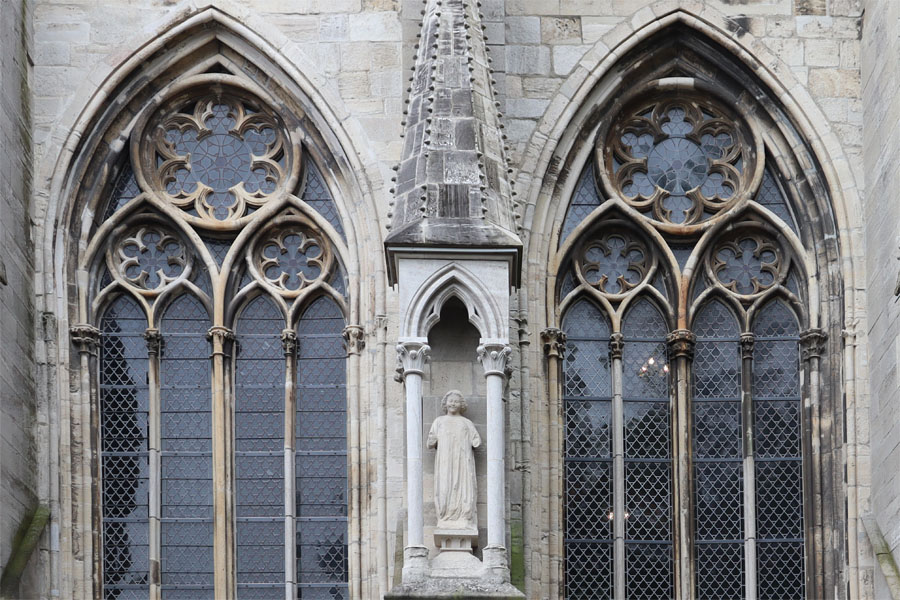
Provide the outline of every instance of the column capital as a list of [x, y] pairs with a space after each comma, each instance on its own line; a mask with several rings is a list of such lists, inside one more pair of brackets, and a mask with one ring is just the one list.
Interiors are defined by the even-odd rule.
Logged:
[[691, 331], [684, 329], [679, 329], [667, 334], [666, 341], [668, 348], [670, 357], [675, 358], [684, 357], [689, 359], [693, 358], [696, 341], [696, 336]]
[[741, 355], [742, 359], [752, 358], [755, 341], [755, 335], [752, 333], [742, 333], [740, 336], [740, 341]]
[[365, 347], [365, 331], [361, 325], [347, 325], [342, 331], [342, 335], [344, 339], [344, 348], [348, 355], [359, 355]]
[[540, 334], [543, 346], [543, 351], [548, 358], [560, 358], [564, 356], [564, 352], [567, 339], [565, 332], [557, 328], [548, 328], [543, 330]]
[[297, 346], [297, 333], [292, 329], [284, 329], [281, 334], [281, 338], [283, 349], [284, 356], [291, 356], [296, 354]]
[[505, 369], [512, 350], [509, 345], [502, 343], [488, 343], [477, 346], [477, 355], [479, 360], [482, 364], [485, 371], [485, 376], [494, 375], [506, 376]]
[[812, 328], [800, 333], [800, 342], [801, 360], [806, 361], [812, 358], [816, 358], [820, 357], [824, 354], [827, 340], [827, 335], [822, 329], [816, 328]]
[[144, 332], [143, 337], [146, 343], [149, 355], [160, 356], [163, 346], [163, 338], [158, 328], [149, 328]]
[[213, 341], [223, 343], [234, 340], [235, 337], [233, 331], [226, 327], [217, 325], [210, 328], [207, 333], [208, 338]]
[[424, 370], [424, 365], [428, 361], [430, 353], [430, 346], [426, 343], [422, 341], [405, 341], [397, 344], [396, 348], [399, 362], [398, 373], [402, 381], [410, 374], [417, 374], [422, 375]]
[[624, 335], [619, 332], [610, 334], [609, 347], [609, 353], [610, 359], [622, 359], [624, 348]]
[[72, 343], [79, 347], [79, 351], [83, 353], [96, 353], [99, 347], [101, 333], [99, 329], [89, 324], [77, 324], [70, 327], [70, 335]]

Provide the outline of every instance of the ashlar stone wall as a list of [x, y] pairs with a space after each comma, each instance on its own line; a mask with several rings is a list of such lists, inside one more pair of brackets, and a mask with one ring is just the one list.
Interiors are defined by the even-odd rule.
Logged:
[[[872, 470], [879, 475], [873, 479], [871, 507], [878, 527], [894, 557], [900, 557], [900, 371], [900, 304], [895, 294], [900, 275], [900, 206], [900, 160], [900, 95], [896, 92], [900, 86], [900, 4], [892, 0], [870, 0], [865, 3], [865, 26], [862, 44], [862, 93], [865, 118], [863, 129], [864, 161], [868, 192], [865, 198], [866, 252], [869, 322], [868, 326], [871, 408]], [[875, 579], [877, 597], [889, 597], [888, 583], [879, 568]]]
[[[39, 471], [39, 456], [46, 458], [46, 448], [39, 449], [33, 436], [37, 419], [46, 419], [46, 404], [40, 409], [35, 393], [35, 369], [33, 364], [36, 324], [33, 300], [34, 254], [30, 243], [32, 230], [30, 219], [32, 158], [31, 149], [32, 74], [31, 31], [32, 3], [26, 0], [0, 2], [0, 148], [2, 152], [0, 163], [0, 568], [6, 567], [11, 556], [13, 539], [18, 528], [37, 507], [40, 486], [47, 483], [48, 473]], [[25, 597], [33, 596], [39, 588], [41, 574], [39, 553], [34, 553], [23, 577], [19, 592]]]

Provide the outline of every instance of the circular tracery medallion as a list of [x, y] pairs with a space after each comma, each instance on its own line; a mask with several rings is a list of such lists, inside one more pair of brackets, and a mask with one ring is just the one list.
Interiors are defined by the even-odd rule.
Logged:
[[276, 113], [246, 90], [222, 84], [218, 77], [198, 93], [198, 85], [173, 96], [143, 122], [131, 148], [140, 156], [136, 175], [143, 186], [163, 201], [182, 209], [187, 220], [194, 224], [216, 229], [238, 228], [253, 211], [262, 206], [274, 195], [291, 186], [299, 171], [299, 148], [292, 145], [285, 125]]
[[729, 110], [710, 98], [686, 91], [672, 90], [665, 94], [644, 95], [621, 110], [603, 137], [604, 146], [598, 154], [601, 158], [600, 179], [611, 195], [618, 197], [656, 222], [668, 226], [690, 226], [712, 219], [752, 193], [751, 185], [757, 178], [757, 143], [747, 125]]

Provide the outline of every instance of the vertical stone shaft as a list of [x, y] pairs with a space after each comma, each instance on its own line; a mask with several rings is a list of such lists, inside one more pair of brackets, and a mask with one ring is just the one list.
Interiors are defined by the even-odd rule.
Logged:
[[[741, 416], [743, 427], [743, 460], [745, 544], [745, 564], [756, 566], [756, 509], [755, 470], [755, 453], [753, 432], [752, 364], [754, 341], [754, 334], [745, 332], [740, 338], [742, 367], [741, 380]], [[747, 600], [756, 600], [757, 594], [756, 568], [747, 568], [745, 574], [745, 592]]]
[[431, 348], [422, 340], [402, 342], [396, 347], [401, 364], [406, 396], [407, 480], [407, 543], [404, 560], [403, 581], [407, 583], [417, 579], [424, 575], [427, 570], [427, 550], [424, 544], [423, 491], [423, 437], [422, 382], [424, 366]]

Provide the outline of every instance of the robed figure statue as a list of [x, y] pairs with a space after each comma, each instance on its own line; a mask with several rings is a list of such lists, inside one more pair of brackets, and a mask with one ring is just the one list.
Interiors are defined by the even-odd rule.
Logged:
[[446, 414], [435, 419], [431, 427], [427, 440], [428, 449], [436, 449], [434, 472], [434, 498], [437, 514], [437, 529], [477, 530], [477, 519], [476, 508], [477, 496], [475, 463], [473, 449], [480, 446], [481, 439], [473, 423], [463, 415], [467, 408], [467, 404], [460, 390], [451, 390], [445, 394], [441, 404]]

